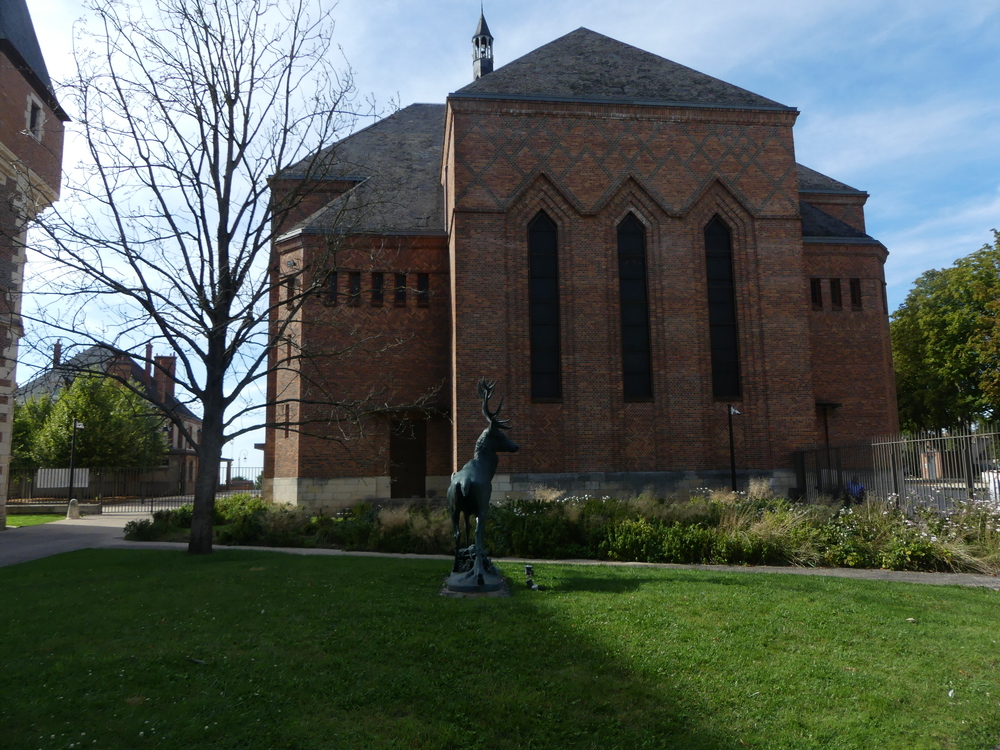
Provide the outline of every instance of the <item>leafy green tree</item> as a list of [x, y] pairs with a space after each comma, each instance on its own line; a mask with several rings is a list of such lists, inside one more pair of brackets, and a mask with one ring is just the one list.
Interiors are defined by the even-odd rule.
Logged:
[[906, 429], [940, 429], [1000, 417], [1000, 343], [996, 340], [1000, 332], [1000, 232], [994, 231], [994, 243], [956, 261], [951, 268], [928, 271], [918, 278], [903, 304], [892, 316], [892, 337], [901, 425]]
[[35, 467], [38, 465], [34, 455], [34, 448], [37, 437], [51, 413], [54, 401], [47, 395], [31, 399], [23, 404], [15, 404], [14, 409], [11, 436], [11, 471], [19, 471]]
[[159, 465], [166, 449], [162, 417], [153, 412], [148, 402], [131, 390], [99, 376], [82, 375], [76, 378], [51, 406], [49, 414], [33, 438], [31, 456], [39, 467], [65, 467], [69, 465], [74, 420], [84, 425], [76, 434], [76, 465], [80, 467], [142, 467]]

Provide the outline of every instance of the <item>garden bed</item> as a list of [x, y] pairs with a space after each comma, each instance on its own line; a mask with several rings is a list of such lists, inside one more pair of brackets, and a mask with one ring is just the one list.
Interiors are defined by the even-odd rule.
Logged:
[[[698, 564], [786, 565], [966, 572], [996, 575], [1000, 570], [1000, 513], [990, 504], [972, 500], [958, 505], [946, 515], [926, 508], [909, 517], [892, 504], [873, 500], [847, 509], [834, 504], [796, 504], [769, 494], [763, 487], [752, 487], [749, 493], [709, 492], [682, 499], [641, 496], [628, 498], [594, 497], [560, 497], [541, 490], [536, 499], [502, 500], [491, 507], [485, 544], [493, 556], [550, 559], [588, 558], [598, 560]], [[451, 554], [454, 545], [448, 510], [421, 504], [383, 508], [364, 502], [337, 517], [311, 515], [298, 508], [272, 505], [247, 495], [237, 495], [216, 501], [216, 539], [219, 544], [289, 547], [311, 546], [400, 553]], [[191, 507], [155, 512], [152, 520], [132, 522], [125, 528], [127, 540], [184, 539], [190, 525]]]

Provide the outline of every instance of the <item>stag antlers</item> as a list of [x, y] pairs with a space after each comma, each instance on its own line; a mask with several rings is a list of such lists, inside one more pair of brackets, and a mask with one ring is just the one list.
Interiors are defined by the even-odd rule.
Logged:
[[503, 405], [504, 397], [501, 397], [500, 401], [495, 411], [491, 413], [488, 408], [488, 404], [496, 386], [496, 381], [488, 381], [484, 378], [480, 378], [478, 382], [478, 393], [482, 401], [482, 412], [492, 426], [505, 430], [510, 428], [510, 419], [500, 419], [499, 414]]

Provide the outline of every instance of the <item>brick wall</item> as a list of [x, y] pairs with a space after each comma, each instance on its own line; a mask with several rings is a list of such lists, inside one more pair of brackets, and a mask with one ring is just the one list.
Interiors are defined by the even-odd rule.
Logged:
[[[325, 291], [304, 303], [293, 328], [297, 348], [292, 373], [279, 373], [273, 378], [272, 395], [301, 397], [303, 404], [290, 403], [292, 426], [286, 438], [282, 423], [281, 404], [274, 419], [278, 424], [267, 431], [274, 463], [269, 476], [316, 478], [367, 477], [388, 476], [389, 420], [403, 418], [427, 420], [428, 476], [449, 474], [452, 454], [448, 421], [450, 297], [444, 237], [421, 237], [357, 240], [332, 251], [323, 236], [309, 235], [283, 244], [281, 258], [297, 252], [304, 266], [303, 283], [309, 283], [310, 274], [337, 269], [338, 295], [334, 304]], [[381, 306], [372, 305], [372, 273], [384, 273], [385, 284]], [[361, 297], [354, 305], [348, 295], [349, 273], [361, 274]], [[430, 291], [426, 306], [417, 297], [418, 274], [428, 274]], [[398, 305], [395, 299], [395, 274], [406, 274], [406, 301]]]
[[[0, 53], [0, 529], [5, 525], [6, 490], [10, 459], [10, 432], [13, 419], [13, 393], [15, 385], [15, 365], [18, 355], [18, 341], [22, 333], [20, 317], [20, 298], [26, 257], [24, 249], [26, 222], [58, 197], [63, 137], [63, 124], [7, 57]], [[37, 106], [40, 116], [31, 132], [31, 108]]]
[[[840, 404], [829, 412], [830, 442], [835, 444], [888, 434], [898, 430], [898, 423], [888, 317], [884, 294], [884, 263], [888, 253], [878, 244], [831, 244], [806, 242], [807, 273], [810, 279], [819, 279], [823, 295], [822, 309], [812, 309], [808, 279], [803, 286], [802, 299], [809, 302], [810, 341], [813, 353], [813, 385], [817, 400]], [[831, 298], [830, 280], [840, 280], [843, 304], [836, 310]], [[859, 279], [861, 291], [861, 305], [859, 310], [851, 304], [850, 279]], [[822, 417], [817, 414], [818, 430], [822, 430]]]
[[[800, 295], [804, 268], [791, 129], [793, 114], [489, 102], [450, 102], [455, 204], [452, 259], [455, 287], [456, 377], [455, 446], [471, 446], [479, 429], [474, 384], [479, 375], [499, 377], [522, 452], [501, 459], [501, 472], [650, 471], [714, 469], [729, 464], [726, 407], [712, 398], [703, 227], [718, 213], [733, 233], [744, 396], [739, 406], [747, 439], [743, 460], [748, 468], [790, 467], [792, 449], [815, 440], [808, 325]], [[562, 403], [531, 403], [526, 226], [543, 209], [558, 226], [563, 387]], [[651, 403], [625, 403], [622, 390], [615, 227], [630, 210], [646, 227], [654, 396]]]

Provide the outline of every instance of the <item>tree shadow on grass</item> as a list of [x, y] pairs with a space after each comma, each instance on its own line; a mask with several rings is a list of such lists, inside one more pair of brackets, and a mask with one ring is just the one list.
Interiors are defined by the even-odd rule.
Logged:
[[[727, 750], [740, 746], [738, 736], [715, 723], [711, 706], [676, 676], [693, 667], [660, 657], [653, 669], [636, 658], [635, 646], [646, 649], [646, 635], [635, 633], [629, 603], [648, 585], [666, 583], [646, 571], [555, 571], [549, 593], [517, 589], [506, 599], [450, 599], [436, 595], [448, 562], [346, 557], [302, 557], [264, 552], [228, 551], [205, 558], [164, 551], [93, 550], [22, 566], [21, 576], [46, 573], [45, 596], [29, 585], [10, 590], [8, 603], [30, 635], [7, 644], [11, 679], [25, 683], [24, 697], [7, 706], [9, 714], [31, 717], [15, 738], [58, 733], [69, 718], [88, 738], [99, 736], [105, 746], [126, 746], [154, 726], [160, 748], [425, 748], [429, 750], [555, 748]], [[83, 640], [62, 635], [66, 621], [89, 636]]]

